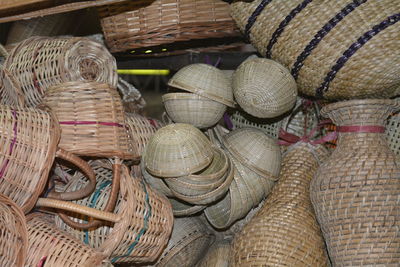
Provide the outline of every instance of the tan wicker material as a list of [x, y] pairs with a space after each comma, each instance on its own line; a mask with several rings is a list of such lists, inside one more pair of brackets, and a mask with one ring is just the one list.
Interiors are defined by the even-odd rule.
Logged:
[[199, 128], [207, 128], [211, 127], [220, 121], [228, 106], [213, 100], [191, 93], [169, 93], [162, 96], [162, 100], [165, 108], [169, 116], [174, 122], [191, 124]]
[[130, 142], [125, 126], [125, 116], [120, 96], [115, 88], [112, 88], [107, 84], [95, 82], [69, 82], [48, 88], [43, 100], [43, 104], [49, 106], [58, 118], [61, 129], [61, 138], [59, 146], [64, 149], [78, 155], [106, 157], [119, 157], [123, 159], [128, 159], [133, 158], [132, 144]]
[[154, 265], [157, 267], [192, 267], [202, 258], [213, 241], [214, 237], [198, 217], [188, 217], [186, 218], [176, 218], [174, 224], [172, 234], [167, 246], [161, 256]]
[[148, 185], [149, 185], [160, 193], [168, 197], [172, 197], [174, 196], [172, 192], [166, 184], [164, 179], [163, 179], [156, 177], [155, 177], [148, 173], [145, 167], [144, 161], [142, 160], [140, 164], [141, 171], [144, 179]]
[[387, 121], [386, 126], [386, 130], [385, 132], [386, 136], [389, 146], [396, 155], [400, 155], [400, 112], [395, 112], [397, 113], [392, 114]]
[[116, 62], [114, 57], [109, 53], [105, 47], [98, 43], [85, 38], [76, 37], [72, 38], [56, 38], [32, 37], [20, 43], [11, 51], [4, 65], [4, 66], [14, 77], [20, 84], [25, 95], [26, 105], [31, 106], [35, 106], [40, 103], [43, 96], [49, 87], [57, 85], [64, 82], [73, 81], [96, 81], [110, 84], [111, 87], [116, 88], [117, 83]]
[[0, 67], [0, 104], [4, 105], [17, 106], [23, 106], [24, 104], [24, 96], [21, 88], [19, 84], [14, 78], [7, 70]]
[[232, 83], [232, 87], [235, 99], [242, 109], [253, 116], [260, 118], [272, 118], [277, 117], [291, 110], [294, 106], [296, 102], [297, 92], [296, 82], [288, 70], [280, 64], [272, 60], [261, 58], [253, 58], [245, 61], [239, 66], [233, 75]]
[[229, 14], [229, 7], [227, 3], [215, 0], [158, 0], [154, 1], [148, 0], [142, 0], [138, 1], [126, 1], [122, 3], [113, 5], [105, 6], [98, 9], [101, 19], [101, 23], [107, 44], [112, 52], [120, 52], [136, 48], [157, 46], [179, 42], [200, 39], [231, 37], [238, 36], [238, 32], [232, 19]]
[[179, 199], [169, 198], [169, 200], [171, 204], [173, 209], [173, 213], [175, 217], [188, 217], [188, 216], [197, 214], [204, 210], [207, 206], [205, 205], [193, 205], [180, 200]]
[[177, 123], [168, 125], [158, 130], [151, 138], [146, 147], [144, 159], [147, 171], [153, 175], [161, 177], [177, 177], [194, 173], [206, 168], [211, 162], [213, 158], [213, 150], [210, 142], [204, 134], [198, 129], [188, 124]]
[[36, 213], [34, 213], [27, 216], [27, 223], [29, 246], [27, 259], [24, 266], [31, 267], [44, 266], [87, 267], [99, 266], [105, 261], [106, 256], [85, 245], [66, 232], [57, 229], [52, 218], [47, 215]]
[[17, 205], [21, 207], [24, 213], [29, 212], [34, 206], [37, 199], [45, 187], [50, 169], [56, 156], [73, 164], [82, 169], [90, 181], [87, 186], [81, 190], [67, 194], [53, 194], [52, 197], [67, 200], [76, 199], [88, 195], [94, 190], [95, 182], [95, 177], [93, 172], [86, 162], [75, 156], [61, 149], [56, 150], [60, 135], [60, 131], [55, 120], [50, 113], [40, 110], [32, 108], [15, 108], [7, 106], [0, 106], [0, 131], [1, 135], [0, 142], [1, 151], [0, 156], [0, 193], [4, 194], [13, 200]]
[[222, 71], [208, 64], [197, 63], [195, 64], [191, 64], [182, 68], [169, 80], [168, 85], [175, 88], [194, 93], [199, 95], [221, 103], [234, 108], [235, 103], [233, 99], [233, 94], [230, 81]]
[[230, 259], [231, 245], [229, 240], [220, 240], [222, 241], [215, 242], [209, 249], [207, 253], [203, 259], [195, 266], [199, 267], [229, 267], [230, 265]]
[[144, 151], [145, 146], [146, 146], [150, 139], [161, 125], [158, 125], [156, 121], [152, 119], [147, 118], [141, 115], [133, 113], [125, 113], [126, 117], [125, 124], [128, 131], [129, 136], [131, 144], [133, 151], [133, 156], [136, 158], [141, 157]]
[[13, 201], [4, 195], [0, 194], [0, 261], [2, 266], [8, 266], [23, 267], [25, 262], [28, 246], [28, 236], [24, 213]]
[[231, 13], [238, 26], [250, 40], [262, 56], [274, 59], [288, 68], [297, 80], [299, 91], [303, 94], [331, 99], [366, 98], [375, 97], [384, 98], [397, 95], [396, 88], [400, 82], [400, 58], [392, 56], [399, 54], [399, 48], [400, 32], [398, 27], [400, 2], [391, 0], [375, 1], [356, 1], [346, 0], [332, 1], [328, 0], [314, 1], [301, 0], [289, 1], [273, 1], [258, 0], [250, 2], [237, 1], [231, 5]]
[[275, 180], [277, 179], [280, 170], [281, 158], [280, 149], [275, 140], [267, 136], [260, 130], [253, 128], [241, 128], [233, 131], [224, 137], [224, 146], [243, 164], [247, 166], [257, 173], [268, 178]]
[[122, 96], [122, 100], [124, 107], [125, 111], [128, 113], [133, 113], [142, 114], [146, 106], [146, 102], [144, 98], [142, 96], [139, 90], [137, 89], [131, 84], [126, 81], [120, 77], [118, 77], [118, 82], [117, 87]]
[[[109, 256], [113, 263], [132, 262], [149, 262], [155, 260], [160, 254], [167, 243], [172, 230], [173, 218], [171, 206], [167, 199], [146, 185], [140, 176], [140, 171], [136, 165], [135, 176], [131, 177], [127, 167], [122, 166], [122, 170], [120, 192], [115, 210], [113, 216], [118, 220], [112, 225], [106, 223], [99, 228], [86, 230], [84, 231], [73, 229], [65, 224], [58, 218], [56, 218], [57, 225], [62, 229], [66, 230], [85, 243]], [[91, 208], [103, 210], [110, 195], [111, 181], [113, 174], [111, 170], [102, 166], [96, 166], [96, 162], [94, 162], [94, 169], [97, 175], [97, 184], [95, 192], [90, 196], [81, 200], [75, 201], [78, 204]], [[85, 183], [82, 179], [82, 175], [78, 174], [66, 187], [67, 191], [75, 190], [82, 187]], [[80, 211], [76, 215], [75, 221], [80, 221], [85, 216], [79, 215]]]
[[371, 99], [367, 100], [354, 100], [335, 103], [326, 106], [321, 110], [321, 114], [329, 116], [338, 127], [339, 133], [337, 146], [330, 157], [319, 168], [311, 184], [311, 199], [327, 245], [329, 255], [334, 266], [396, 266], [400, 261], [400, 238], [398, 230], [400, 226], [400, 187], [398, 159], [388, 146], [384, 132], [379, 133], [363, 132], [340, 132], [340, 127], [347, 126], [378, 126], [384, 129], [385, 121], [389, 115], [400, 108], [400, 103], [395, 100], [383, 99]]

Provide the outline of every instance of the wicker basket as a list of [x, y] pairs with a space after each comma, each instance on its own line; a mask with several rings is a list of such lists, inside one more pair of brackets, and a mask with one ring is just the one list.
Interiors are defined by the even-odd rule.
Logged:
[[102, 262], [105, 261], [106, 256], [85, 245], [67, 233], [56, 228], [56, 227], [52, 218], [43, 214], [34, 213], [27, 216], [27, 224], [29, 244], [27, 259], [24, 266], [30, 267], [47, 266], [80, 267], [86, 267], [101, 266]]
[[72, 163], [81, 169], [90, 181], [88, 185], [81, 190], [67, 194], [61, 193], [52, 193], [47, 196], [67, 200], [78, 199], [88, 195], [94, 190], [95, 184], [95, 176], [89, 165], [84, 161], [70, 153], [56, 147], [61, 133], [56, 121], [51, 114], [44, 111], [32, 108], [12, 108], [8, 106], [0, 106], [0, 134], [1, 132], [0, 145], [2, 151], [0, 154], [0, 193], [4, 194], [11, 198], [26, 213], [30, 211], [35, 204], [37, 199], [45, 187], [50, 169], [56, 156]]
[[356, 1], [348, 0], [332, 1], [328, 0], [314, 1], [306, 0], [284, 1], [275, 1], [257, 0], [252, 2], [238, 1], [231, 5], [231, 14], [241, 30], [262, 55], [275, 60], [287, 67], [297, 80], [299, 91], [307, 95], [335, 99], [376, 97], [383, 98], [397, 95], [396, 88], [400, 82], [400, 57], [392, 57], [400, 53], [400, 32], [397, 23], [400, 19], [399, 11], [400, 7], [400, 2], [391, 0], [375, 1]]
[[395, 112], [397, 113], [392, 114], [387, 121], [386, 126], [386, 130], [385, 132], [386, 136], [389, 146], [396, 155], [400, 155], [400, 141], [399, 143], [400, 135], [400, 112]]
[[101, 18], [101, 24], [106, 41], [112, 52], [120, 52], [132, 49], [144, 47], [150, 47], [197, 39], [233, 37], [238, 35], [235, 24], [229, 14], [229, 8], [228, 4], [218, 0], [142, 0], [138, 1], [128, 1], [118, 4], [106, 6], [99, 8], [99, 14]]
[[207, 206], [203, 205], [193, 205], [180, 200], [179, 199], [169, 198], [169, 200], [171, 204], [173, 209], [173, 213], [175, 217], [186, 217], [197, 214], [204, 210]]
[[236, 100], [242, 109], [253, 116], [260, 118], [272, 118], [277, 117], [287, 112], [293, 108], [296, 102], [297, 92], [297, 88], [296, 83], [289, 71], [283, 66], [272, 60], [260, 58], [253, 58], [245, 61], [239, 66], [233, 75], [232, 84], [233, 92]]
[[124, 110], [128, 113], [144, 114], [143, 113], [144, 109], [146, 106], [146, 102], [144, 98], [142, 96], [139, 90], [129, 83], [120, 77], [118, 77], [118, 82], [117, 87], [122, 96], [122, 101], [124, 106]]
[[162, 100], [164, 104], [166, 110], [169, 116], [174, 122], [191, 124], [199, 128], [208, 128], [214, 125], [219, 122], [225, 112], [227, 108], [224, 104], [220, 103], [204, 97], [191, 93], [170, 93], [163, 95]]
[[55, 38], [33, 37], [22, 42], [12, 50], [4, 65], [4, 66], [14, 77], [20, 84], [25, 96], [25, 104], [29, 106], [35, 106], [40, 103], [43, 96], [49, 87], [65, 82], [72, 81], [94, 81], [108, 83], [111, 87], [116, 88], [117, 82], [116, 63], [114, 59], [104, 46], [98, 43], [85, 38]]
[[104, 83], [90, 82], [69, 82], [48, 88], [43, 100], [43, 104], [49, 106], [58, 118], [61, 129], [61, 138], [59, 146], [64, 149], [78, 155], [105, 157], [119, 157], [123, 159], [133, 159], [132, 147], [125, 126], [125, 115], [121, 101], [119, 96], [117, 90]]
[[289, 148], [284, 159], [279, 181], [259, 211], [244, 227], [235, 237], [232, 248], [231, 266], [261, 266], [267, 263], [272, 266], [329, 266], [321, 231], [314, 214], [309, 194], [310, 182], [318, 167], [320, 162], [327, 157], [328, 152], [321, 147], [315, 148], [305, 143], [298, 143]]
[[[112, 225], [106, 223], [96, 229], [82, 230], [73, 229], [64, 223], [60, 218], [56, 218], [56, 224], [62, 229], [66, 230], [80, 240], [110, 257], [112, 263], [133, 262], [150, 262], [156, 259], [160, 254], [167, 243], [172, 230], [173, 218], [171, 206], [169, 202], [164, 196], [160, 195], [147, 186], [139, 175], [135, 177], [131, 177], [127, 167], [122, 166], [121, 184], [121, 188], [116, 207], [112, 215], [117, 221]], [[75, 201], [78, 205], [83, 205], [77, 212], [76, 216], [73, 220], [79, 222], [86, 220], [84, 216], [78, 214], [83, 211], [82, 207], [94, 208], [103, 210], [110, 196], [112, 178], [113, 174], [109, 167], [105, 168], [104, 164], [99, 164], [94, 161], [94, 169], [97, 175], [97, 184], [95, 192], [90, 196], [81, 200]], [[67, 191], [75, 190], [85, 185], [82, 175], [78, 174], [66, 187]], [[135, 173], [140, 175], [140, 171], [136, 165]]]
[[146, 148], [144, 159], [147, 171], [153, 175], [161, 177], [177, 177], [194, 173], [201, 170], [209, 165], [213, 158], [213, 150], [210, 142], [202, 132], [193, 126], [186, 124], [177, 123], [168, 125], [162, 128], [155, 133], [150, 140]]
[[168, 82], [169, 86], [196, 94], [210, 99], [231, 107], [235, 106], [233, 99], [233, 94], [230, 81], [222, 71], [208, 64], [196, 63], [198, 64], [191, 64], [180, 69]]
[[8, 266], [23, 267], [25, 262], [28, 248], [28, 233], [24, 214], [20, 208], [10, 199], [4, 195], [0, 194], [0, 261], [2, 266]]
[[21, 88], [19, 84], [9, 72], [5, 69], [0, 67], [0, 104], [4, 105], [17, 106], [23, 106], [24, 104], [24, 96]]
[[222, 241], [215, 242], [209, 249], [207, 253], [203, 259], [195, 266], [197, 267], [229, 267], [230, 265], [230, 259], [231, 245], [229, 240], [220, 240]]

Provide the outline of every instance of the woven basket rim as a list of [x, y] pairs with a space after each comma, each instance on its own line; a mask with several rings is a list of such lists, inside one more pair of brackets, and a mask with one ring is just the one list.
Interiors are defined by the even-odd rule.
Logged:
[[164, 102], [174, 100], [183, 100], [188, 99], [192, 100], [205, 101], [212, 101], [216, 102], [216, 101], [211, 99], [194, 93], [188, 92], [177, 92], [175, 93], [168, 93], [163, 95], [162, 97], [162, 101]]
[[327, 105], [322, 108], [320, 112], [322, 116], [327, 116], [327, 114], [334, 110], [336, 110], [340, 108], [352, 107], [357, 106], [367, 106], [380, 105], [389, 106], [393, 109], [396, 110], [400, 109], [400, 101], [399, 101], [395, 99], [353, 99], [355, 100], [350, 100], [337, 102], [330, 104]]

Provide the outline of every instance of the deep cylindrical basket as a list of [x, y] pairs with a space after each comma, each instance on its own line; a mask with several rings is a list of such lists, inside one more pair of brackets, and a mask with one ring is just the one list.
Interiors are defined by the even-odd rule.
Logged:
[[117, 4], [105, 6], [98, 9], [101, 19], [101, 23], [103, 31], [107, 44], [110, 48], [111, 52], [120, 52], [136, 48], [156, 46], [172, 43], [199, 39], [233, 37], [238, 35], [234, 22], [229, 14], [229, 7], [227, 3], [217, 0], [158, 0], [154, 1], [148, 0], [142, 0], [138, 1], [127, 1]]
[[123, 159], [133, 158], [132, 145], [125, 127], [125, 115], [120, 96], [115, 88], [111, 88], [108, 84], [95, 82], [67, 82], [48, 88], [43, 100], [43, 104], [48, 105], [57, 117], [61, 128], [61, 137], [59, 146], [64, 149], [78, 155], [106, 157], [119, 157]]
[[49, 87], [65, 82], [72, 81], [95, 81], [104, 83], [108, 83], [111, 87], [116, 88], [117, 82], [116, 63], [115, 59], [104, 46], [96, 42], [86, 38], [77, 37], [71, 38], [58, 38], [32, 37], [18, 44], [11, 52], [4, 65], [4, 66], [14, 77], [20, 84], [25, 97], [26, 106], [35, 106], [40, 103], [43, 96]]
[[0, 262], [2, 266], [8, 266], [23, 267], [25, 263], [28, 246], [28, 233], [24, 213], [13, 201], [4, 195], [0, 193]]
[[231, 6], [231, 14], [246, 38], [255, 46], [261, 55], [275, 60], [287, 67], [296, 79], [299, 89], [303, 94], [331, 99], [366, 98], [376, 97], [383, 98], [395, 96], [400, 82], [400, 58], [392, 56], [400, 54], [400, 32], [398, 24], [400, 20], [400, 2], [391, 0], [375, 1], [362, 0], [358, 1], [348, 0], [333, 1], [329, 0], [314, 1], [308, 0], [280, 1], [257, 0], [255, 1], [235, 1]]

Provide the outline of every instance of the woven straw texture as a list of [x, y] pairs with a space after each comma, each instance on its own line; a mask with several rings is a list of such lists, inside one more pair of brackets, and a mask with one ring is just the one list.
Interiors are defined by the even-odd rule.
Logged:
[[112, 52], [119, 52], [136, 48], [155, 46], [177, 42], [199, 39], [216, 38], [238, 36], [238, 32], [232, 19], [229, 14], [229, 8], [228, 4], [218, 0], [158, 0], [154, 1], [146, 0], [140, 0], [138, 1], [126, 1], [122, 3], [102, 7], [98, 9], [101, 18], [101, 23], [107, 44]]
[[0, 261], [2, 266], [8, 266], [23, 267], [25, 262], [28, 246], [28, 236], [24, 213], [22, 211], [13, 201], [4, 195], [0, 194]]
[[[109, 256], [113, 263], [132, 262], [150, 262], [155, 260], [160, 254], [167, 243], [172, 230], [173, 220], [171, 205], [167, 199], [146, 185], [140, 176], [140, 170], [136, 169], [137, 176], [131, 177], [126, 167], [122, 165], [121, 188], [114, 212], [116, 216], [122, 218], [112, 226], [108, 223], [96, 229], [92, 229], [84, 231], [73, 229], [65, 224], [58, 218], [56, 218], [56, 224], [62, 229], [66, 230], [85, 243]], [[92, 195], [81, 200], [76, 201], [76, 203], [103, 211], [110, 195], [111, 187], [112, 171], [101, 164], [100, 166], [94, 161], [93, 166], [96, 173], [97, 183], [96, 189]], [[78, 173], [74, 178], [66, 187], [67, 191], [75, 190], [82, 187], [85, 183], [81, 174]], [[75, 221], [82, 222], [83, 216], [78, 215]]]
[[186, 124], [177, 123], [168, 125], [158, 130], [151, 138], [146, 148], [144, 159], [146, 168], [148, 172], [156, 176], [163, 177], [177, 177], [194, 173], [201, 170], [209, 165], [213, 158], [213, 150], [210, 142], [202, 132], [193, 126]]
[[128, 131], [129, 136], [132, 149], [133, 157], [137, 158], [142, 156], [145, 147], [158, 128], [160, 127], [157, 122], [152, 119], [147, 118], [138, 114], [132, 113], [126, 113], [125, 125]]
[[187, 217], [191, 215], [197, 214], [202, 211], [208, 206], [204, 205], [195, 205], [187, 203], [178, 199], [173, 198], [169, 198], [169, 200], [171, 204], [173, 209], [173, 213], [175, 217]]
[[133, 158], [132, 147], [125, 126], [125, 115], [120, 96], [115, 88], [111, 88], [108, 84], [93, 82], [69, 82], [48, 88], [43, 100], [44, 104], [50, 107], [57, 117], [59, 121], [61, 129], [61, 138], [59, 147], [78, 155], [106, 157], [111, 157], [116, 156], [124, 159], [129, 158]]
[[197, 267], [229, 267], [230, 265], [230, 254], [231, 248], [230, 241], [226, 240], [222, 240], [213, 244], [209, 249], [207, 254], [205, 256], [197, 265]]
[[166, 248], [154, 266], [159, 267], [193, 267], [202, 258], [213, 241], [214, 237], [208, 230], [206, 226], [196, 217], [188, 217], [186, 218], [179, 218], [175, 219], [174, 225], [171, 237]]
[[[400, 238], [398, 230], [400, 226], [400, 201], [399, 197], [400, 191], [399, 169], [396, 156], [388, 146], [384, 133], [348, 132], [339, 133], [338, 143], [330, 158], [321, 165], [311, 184], [311, 199], [326, 242], [330, 258], [334, 266], [396, 266], [400, 261]], [[321, 115], [328, 115], [337, 126], [384, 126], [386, 118], [392, 113], [400, 108], [400, 104], [393, 100], [386, 100], [372, 99], [370, 100], [355, 100], [336, 103], [324, 107], [321, 111]]]
[[295, 80], [287, 69], [278, 63], [272, 60], [260, 58], [253, 58], [245, 61], [238, 67], [233, 76], [232, 83], [232, 87], [235, 98], [237, 102], [243, 110], [252, 115], [259, 118], [274, 118], [287, 112], [295, 106], [297, 94], [297, 88]]
[[285, 1], [258, 0], [250, 2], [238, 1], [231, 5], [231, 14], [243, 33], [263, 56], [274, 59], [288, 68], [297, 80], [299, 91], [308, 95], [333, 99], [377, 97], [382, 98], [396, 95], [396, 88], [399, 84], [400, 62], [399, 52], [400, 46], [400, 31], [398, 26], [400, 5], [400, 1], [385, 0], [381, 1], [325, 0], [317, 1], [305, 0]]
[[12, 108], [8, 106], [0, 106], [0, 131], [1, 135], [0, 142], [1, 151], [0, 156], [0, 193], [7, 195], [10, 198], [26, 213], [33, 207], [38, 197], [44, 189], [48, 174], [54, 159], [60, 134], [55, 121], [49, 113], [37, 109], [29, 108]]
[[173, 193], [172, 192], [166, 184], [164, 179], [160, 179], [159, 177], [155, 177], [148, 173], [145, 167], [144, 161], [142, 160], [140, 164], [141, 171], [144, 179], [148, 185], [149, 185], [160, 193], [168, 197], [173, 197]]
[[168, 85], [175, 88], [194, 93], [199, 95], [221, 103], [234, 108], [233, 94], [230, 81], [222, 71], [217, 68], [207, 64], [198, 63], [188, 65], [182, 68], [168, 81]]
[[392, 114], [387, 121], [386, 126], [386, 130], [385, 132], [386, 136], [389, 146], [396, 155], [400, 155], [400, 112], [395, 112], [397, 113]]
[[284, 158], [279, 181], [259, 212], [248, 223], [234, 239], [232, 247], [233, 252], [231, 258], [232, 266], [262, 266], [267, 264], [271, 266], [327, 266], [328, 260], [326, 256], [322, 234], [314, 213], [309, 194], [309, 188], [310, 182], [319, 165], [319, 161], [328, 155], [322, 147], [318, 152], [310, 145], [303, 143], [299, 143], [289, 148]]
[[24, 104], [24, 96], [21, 88], [19, 84], [14, 78], [7, 70], [0, 67], [0, 104], [4, 105], [17, 106], [23, 106]]
[[29, 240], [28, 256], [24, 266], [30, 267], [45, 266], [82, 267], [87, 267], [100, 266], [105, 257], [105, 256], [85, 245], [67, 233], [56, 228], [52, 219], [43, 214], [35, 213], [27, 216], [27, 225]]
[[12, 50], [4, 65], [4, 66], [14, 77], [20, 84], [24, 93], [26, 105], [31, 106], [35, 106], [40, 103], [43, 95], [49, 87], [65, 82], [72, 81], [96, 81], [110, 84], [111, 87], [116, 88], [117, 83], [116, 62], [114, 57], [109, 53], [105, 47], [98, 43], [85, 38], [55, 38], [33, 37], [22, 42]]
[[199, 128], [208, 128], [216, 124], [223, 116], [225, 112], [227, 107], [223, 104], [213, 100], [191, 93], [171, 93], [163, 95], [162, 99], [166, 110], [169, 116], [174, 122], [179, 123], [184, 123], [191, 124]]
[[132, 113], [143, 114], [146, 103], [145, 99], [142, 96], [139, 90], [129, 83], [120, 77], [118, 77], [118, 82], [117, 87], [122, 96], [122, 100], [124, 107], [125, 111], [128, 113]]

